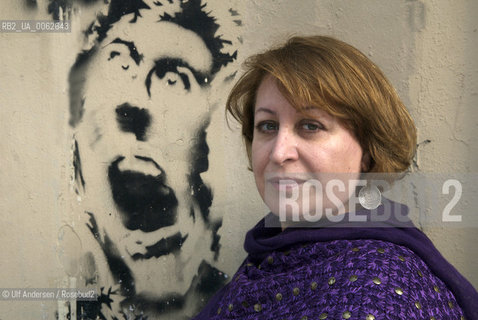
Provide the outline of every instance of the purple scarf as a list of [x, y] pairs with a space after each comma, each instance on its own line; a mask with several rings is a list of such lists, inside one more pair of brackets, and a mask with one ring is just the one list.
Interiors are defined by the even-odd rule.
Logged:
[[[468, 281], [450, 264], [445, 260], [425, 234], [413, 226], [412, 221], [400, 221], [396, 219], [397, 213], [402, 217], [407, 215], [408, 207], [384, 199], [385, 205], [392, 205], [392, 216], [384, 222], [378, 222], [355, 223], [347, 222], [348, 215], [339, 223], [321, 222], [313, 228], [288, 228], [283, 231], [279, 228], [265, 227], [278, 222], [276, 215], [270, 214], [263, 219], [252, 229], [247, 233], [244, 246], [249, 255], [246, 261], [257, 262], [263, 261], [273, 252], [286, 250], [290, 247], [299, 243], [324, 242], [339, 240], [362, 240], [366, 239], [386, 241], [398, 245], [406, 247], [420, 257], [434, 274], [443, 281], [453, 294], [468, 320], [478, 320], [478, 293]], [[207, 319], [207, 315], [214, 313], [217, 304], [226, 290], [227, 286], [214, 296], [200, 315], [196, 319]], [[383, 216], [385, 206], [381, 205], [375, 213]], [[357, 215], [364, 214], [370, 217], [370, 210], [357, 211]]]

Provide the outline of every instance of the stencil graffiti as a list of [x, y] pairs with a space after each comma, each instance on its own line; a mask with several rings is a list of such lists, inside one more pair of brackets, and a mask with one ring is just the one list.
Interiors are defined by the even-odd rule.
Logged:
[[[209, 170], [207, 134], [211, 113], [210, 93], [215, 83], [232, 78], [233, 72], [217, 77], [227, 65], [236, 59], [236, 50], [229, 39], [219, 33], [220, 27], [214, 15], [214, 8], [199, 0], [173, 1], [111, 0], [106, 14], [100, 15], [87, 34], [96, 38], [94, 45], [79, 54], [69, 74], [70, 96], [70, 124], [74, 131], [74, 145], [73, 160], [76, 191], [82, 200], [81, 204], [89, 218], [88, 227], [104, 256], [95, 258], [106, 262], [110, 280], [84, 275], [85, 283], [99, 282], [103, 287], [99, 302], [84, 302], [77, 305], [77, 318], [126, 319], [186, 319], [195, 314], [213, 293], [223, 285], [226, 279], [225, 275], [211, 265], [210, 261], [218, 258], [219, 238], [217, 233], [222, 221], [212, 220], [209, 212], [213, 199], [212, 188], [202, 179], [201, 174]], [[228, 9], [229, 19], [238, 20], [237, 11]], [[89, 265], [96, 265], [95, 259], [88, 253]]]
[[36, 9], [37, 7], [37, 1], [35, 0], [25, 0], [26, 7], [30, 9]]
[[[64, 19], [68, 19], [71, 15], [72, 10], [75, 3], [82, 5], [91, 5], [101, 1], [107, 4], [110, 0], [49, 0], [48, 7], [48, 13], [51, 14], [53, 19], [56, 20]], [[28, 2], [36, 2], [36, 0], [25, 0]]]

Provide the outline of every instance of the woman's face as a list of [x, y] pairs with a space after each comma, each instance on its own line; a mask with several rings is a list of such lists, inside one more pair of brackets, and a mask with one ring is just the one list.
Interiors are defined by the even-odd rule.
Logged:
[[[330, 197], [325, 197], [327, 183], [337, 179], [344, 183], [346, 190], [342, 190], [338, 186], [334, 192], [334, 182], [329, 186], [339, 200], [346, 203], [350, 195], [348, 190], [355, 189], [355, 185], [349, 186], [349, 181], [359, 178], [362, 167], [362, 148], [352, 133], [348, 130], [333, 116], [312, 106], [307, 115], [297, 112], [280, 91], [273, 76], [265, 76], [258, 89], [254, 113], [254, 129], [252, 145], [252, 167], [258, 191], [266, 204], [274, 214], [282, 216], [279, 212], [288, 203], [285, 208], [289, 220], [294, 205], [290, 204], [291, 199], [299, 203], [299, 211], [303, 209], [304, 198], [309, 213], [316, 209], [337, 207]], [[321, 182], [323, 197], [322, 202], [317, 202], [317, 182]], [[305, 181], [315, 181], [312, 187], [304, 193]], [[298, 212], [303, 221], [303, 212]]]

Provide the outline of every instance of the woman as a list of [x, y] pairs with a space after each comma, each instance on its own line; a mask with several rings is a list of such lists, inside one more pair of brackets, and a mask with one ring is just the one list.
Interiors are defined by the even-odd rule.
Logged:
[[[439, 253], [427, 237], [410, 223], [396, 218], [406, 215], [407, 207], [384, 199], [376, 210], [361, 209], [357, 211], [350, 195], [361, 187], [357, 182], [366, 173], [386, 173], [385, 180], [392, 181], [394, 176], [407, 170], [415, 153], [416, 130], [410, 115], [381, 71], [358, 50], [347, 44], [329, 37], [315, 36], [311, 37], [293, 37], [282, 46], [251, 57], [246, 64], [246, 71], [230, 93], [226, 109], [240, 122], [248, 156], [259, 193], [272, 212], [246, 234], [245, 246], [248, 256], [229, 284], [216, 294], [196, 319], [477, 319], [478, 293]], [[335, 180], [342, 186], [333, 200], [329, 193], [331, 189], [306, 186], [311, 179], [327, 183]], [[367, 222], [351, 227], [347, 219], [333, 219], [351, 215], [352, 210], [367, 217]], [[373, 224], [371, 212], [379, 213], [390, 212], [390, 219]], [[306, 201], [296, 205], [283, 201], [305, 197]], [[329, 213], [317, 219], [310, 214], [314, 212]], [[315, 197], [325, 194], [329, 195], [319, 202]], [[373, 209], [377, 206], [361, 202], [366, 207]]]

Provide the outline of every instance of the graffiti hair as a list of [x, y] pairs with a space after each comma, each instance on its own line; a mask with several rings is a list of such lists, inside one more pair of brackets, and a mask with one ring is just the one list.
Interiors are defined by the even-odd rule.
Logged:
[[[136, 23], [141, 17], [141, 10], [154, 10], [142, 0], [111, 0], [106, 15], [101, 14], [97, 17], [97, 21], [91, 24], [85, 34], [88, 35], [96, 34], [96, 43], [91, 49], [82, 51], [78, 55], [74, 64], [70, 70], [69, 76], [70, 106], [70, 118], [69, 123], [73, 128], [78, 124], [82, 117], [84, 110], [84, 87], [88, 64], [94, 54], [96, 53], [100, 43], [106, 38], [108, 32], [113, 26], [117, 22], [124, 16], [130, 14], [134, 14], [129, 23]], [[237, 58], [237, 50], [231, 53], [223, 52], [224, 45], [231, 45], [233, 41], [222, 39], [222, 35], [216, 35], [219, 27], [211, 13], [206, 11], [206, 4], [202, 4], [202, 0], [190, 0], [186, 2], [180, 1], [180, 10], [172, 14], [164, 12], [160, 17], [158, 14], [158, 22], [162, 21], [175, 23], [179, 26], [192, 31], [198, 35], [204, 42], [211, 53], [213, 60], [212, 68], [207, 75], [208, 82], [204, 83], [200, 83], [200, 85], [208, 85], [220, 69]], [[161, 2], [155, 0], [154, 5], [161, 8]]]
[[258, 87], [266, 76], [274, 77], [280, 91], [293, 107], [299, 112], [307, 114], [307, 108], [312, 106], [325, 111], [339, 119], [357, 138], [364, 152], [370, 154], [371, 160], [369, 172], [397, 173], [406, 171], [410, 165], [416, 149], [416, 129], [412, 118], [393, 87], [378, 67], [362, 53], [351, 45], [327, 36], [315, 36], [301, 37], [295, 36], [286, 41], [283, 45], [249, 57], [245, 63], [245, 72], [232, 89], [226, 104], [226, 111], [242, 125], [242, 133], [250, 165], [251, 163], [251, 150], [254, 128], [254, 109]]
[[220, 37], [222, 36], [215, 36], [219, 26], [215, 21], [217, 20], [207, 12], [204, 11], [206, 4], [201, 5], [201, 1], [197, 0], [193, 1], [181, 2], [181, 11], [172, 16], [166, 13], [161, 17], [161, 21], [169, 21], [175, 23], [184, 28], [193, 31], [202, 38], [213, 57], [213, 64], [211, 74], [213, 75], [219, 71], [224, 66], [236, 59], [237, 55], [237, 51], [235, 51], [231, 54], [221, 52], [225, 44], [232, 44], [231, 40], [225, 40]]

